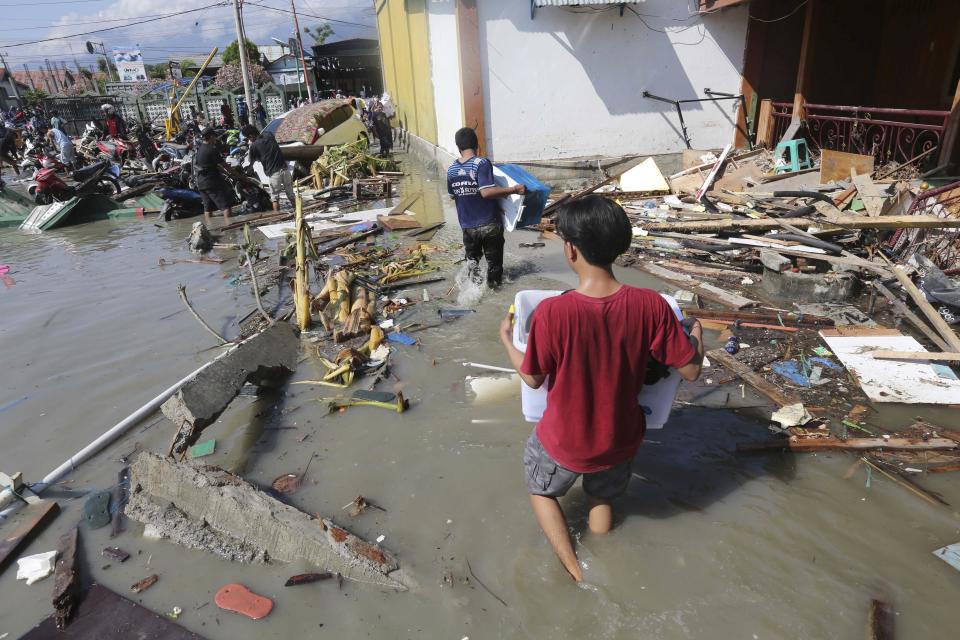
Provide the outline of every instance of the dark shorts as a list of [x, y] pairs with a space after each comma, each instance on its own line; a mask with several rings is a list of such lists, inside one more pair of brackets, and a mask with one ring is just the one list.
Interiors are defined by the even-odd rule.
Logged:
[[560, 497], [565, 495], [574, 484], [579, 476], [583, 475], [583, 488], [585, 493], [592, 497], [605, 500], [614, 498], [622, 494], [626, 489], [630, 480], [632, 459], [608, 469], [597, 472], [581, 474], [565, 468], [552, 459], [543, 447], [535, 432], [526, 441], [523, 457], [527, 489], [530, 494], [551, 497]]
[[226, 183], [221, 183], [203, 187], [199, 187], [203, 203], [204, 212], [211, 212], [217, 210], [222, 210], [233, 206], [234, 202], [234, 198], [233, 194]]

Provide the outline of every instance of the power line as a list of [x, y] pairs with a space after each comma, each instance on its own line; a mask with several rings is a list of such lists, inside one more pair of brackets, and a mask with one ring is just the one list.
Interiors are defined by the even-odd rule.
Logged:
[[[56, 1], [37, 2], [33, 1], [29, 2], [29, 6], [42, 5], [74, 4], [97, 2], [102, 2], [106, 0], [54, 0]], [[0, 7], [23, 7], [24, 3], [6, 3], [0, 4]]]
[[[326, 21], [366, 28], [375, 29], [375, 25], [370, 25], [332, 18], [308, 13], [298, 12], [299, 15], [310, 17]], [[290, 10], [278, 8], [267, 5], [255, 3], [248, 0], [245, 4], [245, 6], [251, 6], [287, 14], [293, 14]]]
[[50, 24], [39, 26], [25, 26], [17, 28], [5, 29], [0, 29], [0, 31], [21, 31], [26, 30], [49, 29], [68, 26], [92, 24], [97, 24], [117, 22], [122, 22], [144, 18], [151, 18], [166, 15], [164, 14], [147, 14], [149, 15], [122, 18], [112, 19], [105, 19], [82, 22], [72, 22], [68, 24]]
[[121, 25], [79, 33], [11, 44], [5, 45], [0, 45], [4, 48], [10, 48], [54, 41], [63, 40], [130, 27], [153, 22], [191, 13], [202, 11], [217, 6], [226, 6], [227, 2], [218, 2], [213, 4], [198, 8], [191, 9], [169, 14], [124, 25]]

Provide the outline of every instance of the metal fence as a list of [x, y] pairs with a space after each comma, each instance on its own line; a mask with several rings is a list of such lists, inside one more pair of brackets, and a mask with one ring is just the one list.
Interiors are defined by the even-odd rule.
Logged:
[[[98, 122], [103, 119], [101, 104], [112, 104], [120, 115], [130, 124], [139, 122], [157, 125], [163, 122], [169, 107], [169, 92], [158, 92], [139, 94], [121, 92], [107, 96], [88, 96], [72, 98], [53, 97], [45, 99], [44, 103], [48, 116], [55, 110], [64, 121], [64, 131], [70, 135], [81, 135], [86, 123], [92, 120]], [[212, 86], [189, 95], [179, 109], [183, 120], [190, 118], [190, 106], [196, 107], [202, 120], [219, 122], [221, 106], [226, 103], [235, 111], [237, 96], [243, 97], [243, 93], [224, 90]], [[282, 92], [276, 85], [268, 84], [256, 89], [253, 98], [261, 100], [267, 113], [268, 122], [283, 113], [286, 107]]]

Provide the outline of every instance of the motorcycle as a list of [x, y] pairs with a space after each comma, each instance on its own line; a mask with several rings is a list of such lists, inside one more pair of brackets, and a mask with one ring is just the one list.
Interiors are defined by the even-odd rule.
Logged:
[[121, 192], [119, 178], [120, 171], [118, 166], [107, 161], [102, 161], [84, 168], [74, 171], [71, 177], [80, 184], [68, 185], [57, 174], [53, 167], [44, 167], [37, 170], [33, 177], [34, 182], [29, 186], [28, 191], [37, 205], [47, 205], [55, 201], [64, 201], [76, 196], [95, 194], [101, 194], [111, 196]]

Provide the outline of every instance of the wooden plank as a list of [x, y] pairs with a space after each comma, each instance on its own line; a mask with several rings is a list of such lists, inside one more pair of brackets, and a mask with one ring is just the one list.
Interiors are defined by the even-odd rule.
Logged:
[[899, 330], [883, 327], [868, 327], [853, 325], [820, 330], [820, 335], [824, 337], [891, 337], [904, 335]]
[[895, 618], [895, 614], [892, 608], [888, 603], [876, 599], [872, 599], [868, 613], [866, 640], [894, 640]]
[[379, 216], [377, 220], [380, 225], [391, 231], [413, 229], [422, 228], [421, 223], [417, 221], [415, 217], [411, 215], [391, 215], [389, 216]]
[[956, 352], [936, 353], [938, 352], [914, 352], [906, 351], [879, 350], [871, 352], [873, 359], [888, 360], [932, 361], [960, 362], [960, 353]]
[[709, 284], [703, 283], [686, 274], [675, 272], [653, 263], [637, 263], [635, 267], [656, 277], [693, 291], [704, 298], [734, 309], [740, 309], [752, 306], [759, 306], [758, 302], [737, 294]]
[[716, 162], [709, 173], [701, 186], [696, 193], [695, 200], [699, 202], [703, 196], [711, 187], [713, 183], [719, 175], [733, 147], [733, 144], [727, 144], [722, 151]]
[[875, 217], [880, 215], [887, 196], [884, 192], [884, 189], [875, 185], [868, 174], [861, 175], [851, 172], [851, 178], [858, 191], [861, 200], [864, 204], [868, 216]]
[[[457, 42], [459, 46], [460, 85], [462, 102], [463, 126], [474, 128], [481, 148], [480, 155], [488, 155], [486, 147], [487, 141], [483, 83], [484, 73], [481, 65], [485, 55], [481, 47], [480, 29], [478, 17], [477, 0], [462, 0], [455, 5]], [[398, 32], [395, 37], [411, 37], [405, 29]], [[404, 13], [408, 10], [407, 5], [403, 4]], [[483, 42], [484, 50], [487, 44]]]
[[55, 623], [58, 629], [63, 629], [69, 624], [77, 603], [79, 592], [79, 570], [77, 562], [78, 527], [74, 527], [61, 538], [58, 545], [58, 558], [54, 572], [54, 585], [52, 599]]
[[833, 264], [856, 267], [868, 270], [887, 278], [891, 275], [889, 269], [882, 265], [854, 256], [839, 256], [823, 255], [819, 254], [813, 255], [808, 252], [797, 251], [789, 248], [783, 249], [778, 248], [775, 252], [785, 255], [796, 257], [803, 257], [815, 260], [819, 260]]
[[870, 155], [864, 155], [824, 149], [821, 152], [820, 175], [820, 184], [826, 184], [836, 181], [849, 180], [851, 173], [851, 169], [855, 169], [858, 175], [868, 175], [874, 171], [874, 157]]
[[[905, 216], [882, 216], [874, 218], [864, 216], [836, 215], [824, 219], [796, 218], [791, 219], [791, 224], [800, 227], [821, 227], [825, 229], [897, 229], [901, 228], [950, 229], [960, 228], [960, 218], [942, 218], [927, 215]], [[649, 232], [671, 231], [676, 232], [710, 233], [742, 230], [765, 231], [779, 229], [780, 225], [777, 220], [769, 218], [757, 219], [729, 219], [647, 223], [641, 220], [635, 223]]]
[[897, 297], [893, 295], [886, 286], [885, 287], [879, 279], [872, 282], [872, 286], [883, 294], [900, 314], [938, 347], [945, 351], [949, 351], [950, 347], [943, 339], [915, 314]]
[[415, 193], [409, 194], [405, 197], [396, 205], [392, 208], [388, 215], [394, 216], [402, 214], [423, 195], [421, 191], [416, 191]]
[[800, 402], [799, 398], [785, 392], [759, 375], [748, 366], [739, 361], [722, 349], [712, 349], [706, 355], [711, 361], [719, 363], [725, 368], [739, 377], [773, 402], [780, 407], [786, 406]]
[[762, 99], [760, 105], [760, 111], [757, 123], [757, 130], [756, 139], [757, 145], [768, 148], [772, 146], [771, 138], [773, 127], [773, 108], [771, 99]]
[[950, 346], [953, 351], [960, 351], [960, 338], [938, 312], [926, 301], [925, 297], [913, 283], [901, 265], [893, 267], [893, 272], [903, 287], [930, 322], [933, 327]]
[[8, 535], [4, 535], [0, 542], [0, 573], [14, 560], [19, 551], [41, 532], [59, 512], [59, 507], [57, 503], [51, 500], [41, 500], [40, 502], [28, 505], [16, 516], [22, 520], [20, 525]]
[[171, 619], [153, 612], [138, 604], [119, 595], [103, 586], [95, 584], [88, 589], [78, 606], [74, 621], [66, 629], [58, 631], [53, 615], [22, 636], [20, 640], [49, 640], [54, 638], [65, 640], [129, 640], [133, 638], [140, 640], [203, 640], [202, 636], [189, 632]]
[[849, 438], [845, 440], [831, 437], [819, 438], [803, 438], [794, 436], [789, 438], [751, 443], [742, 443], [737, 446], [737, 451], [786, 450], [805, 452], [824, 450], [855, 450], [859, 451], [879, 449], [890, 450], [924, 451], [929, 450], [952, 450], [958, 447], [957, 442], [944, 438], [932, 438], [928, 440], [917, 438]]
[[592, 193], [598, 189], [618, 179], [620, 176], [610, 176], [599, 182], [589, 187], [573, 193], [565, 195], [545, 208], [542, 215], [546, 215], [552, 212], [561, 205], [567, 202], [576, 200]]

